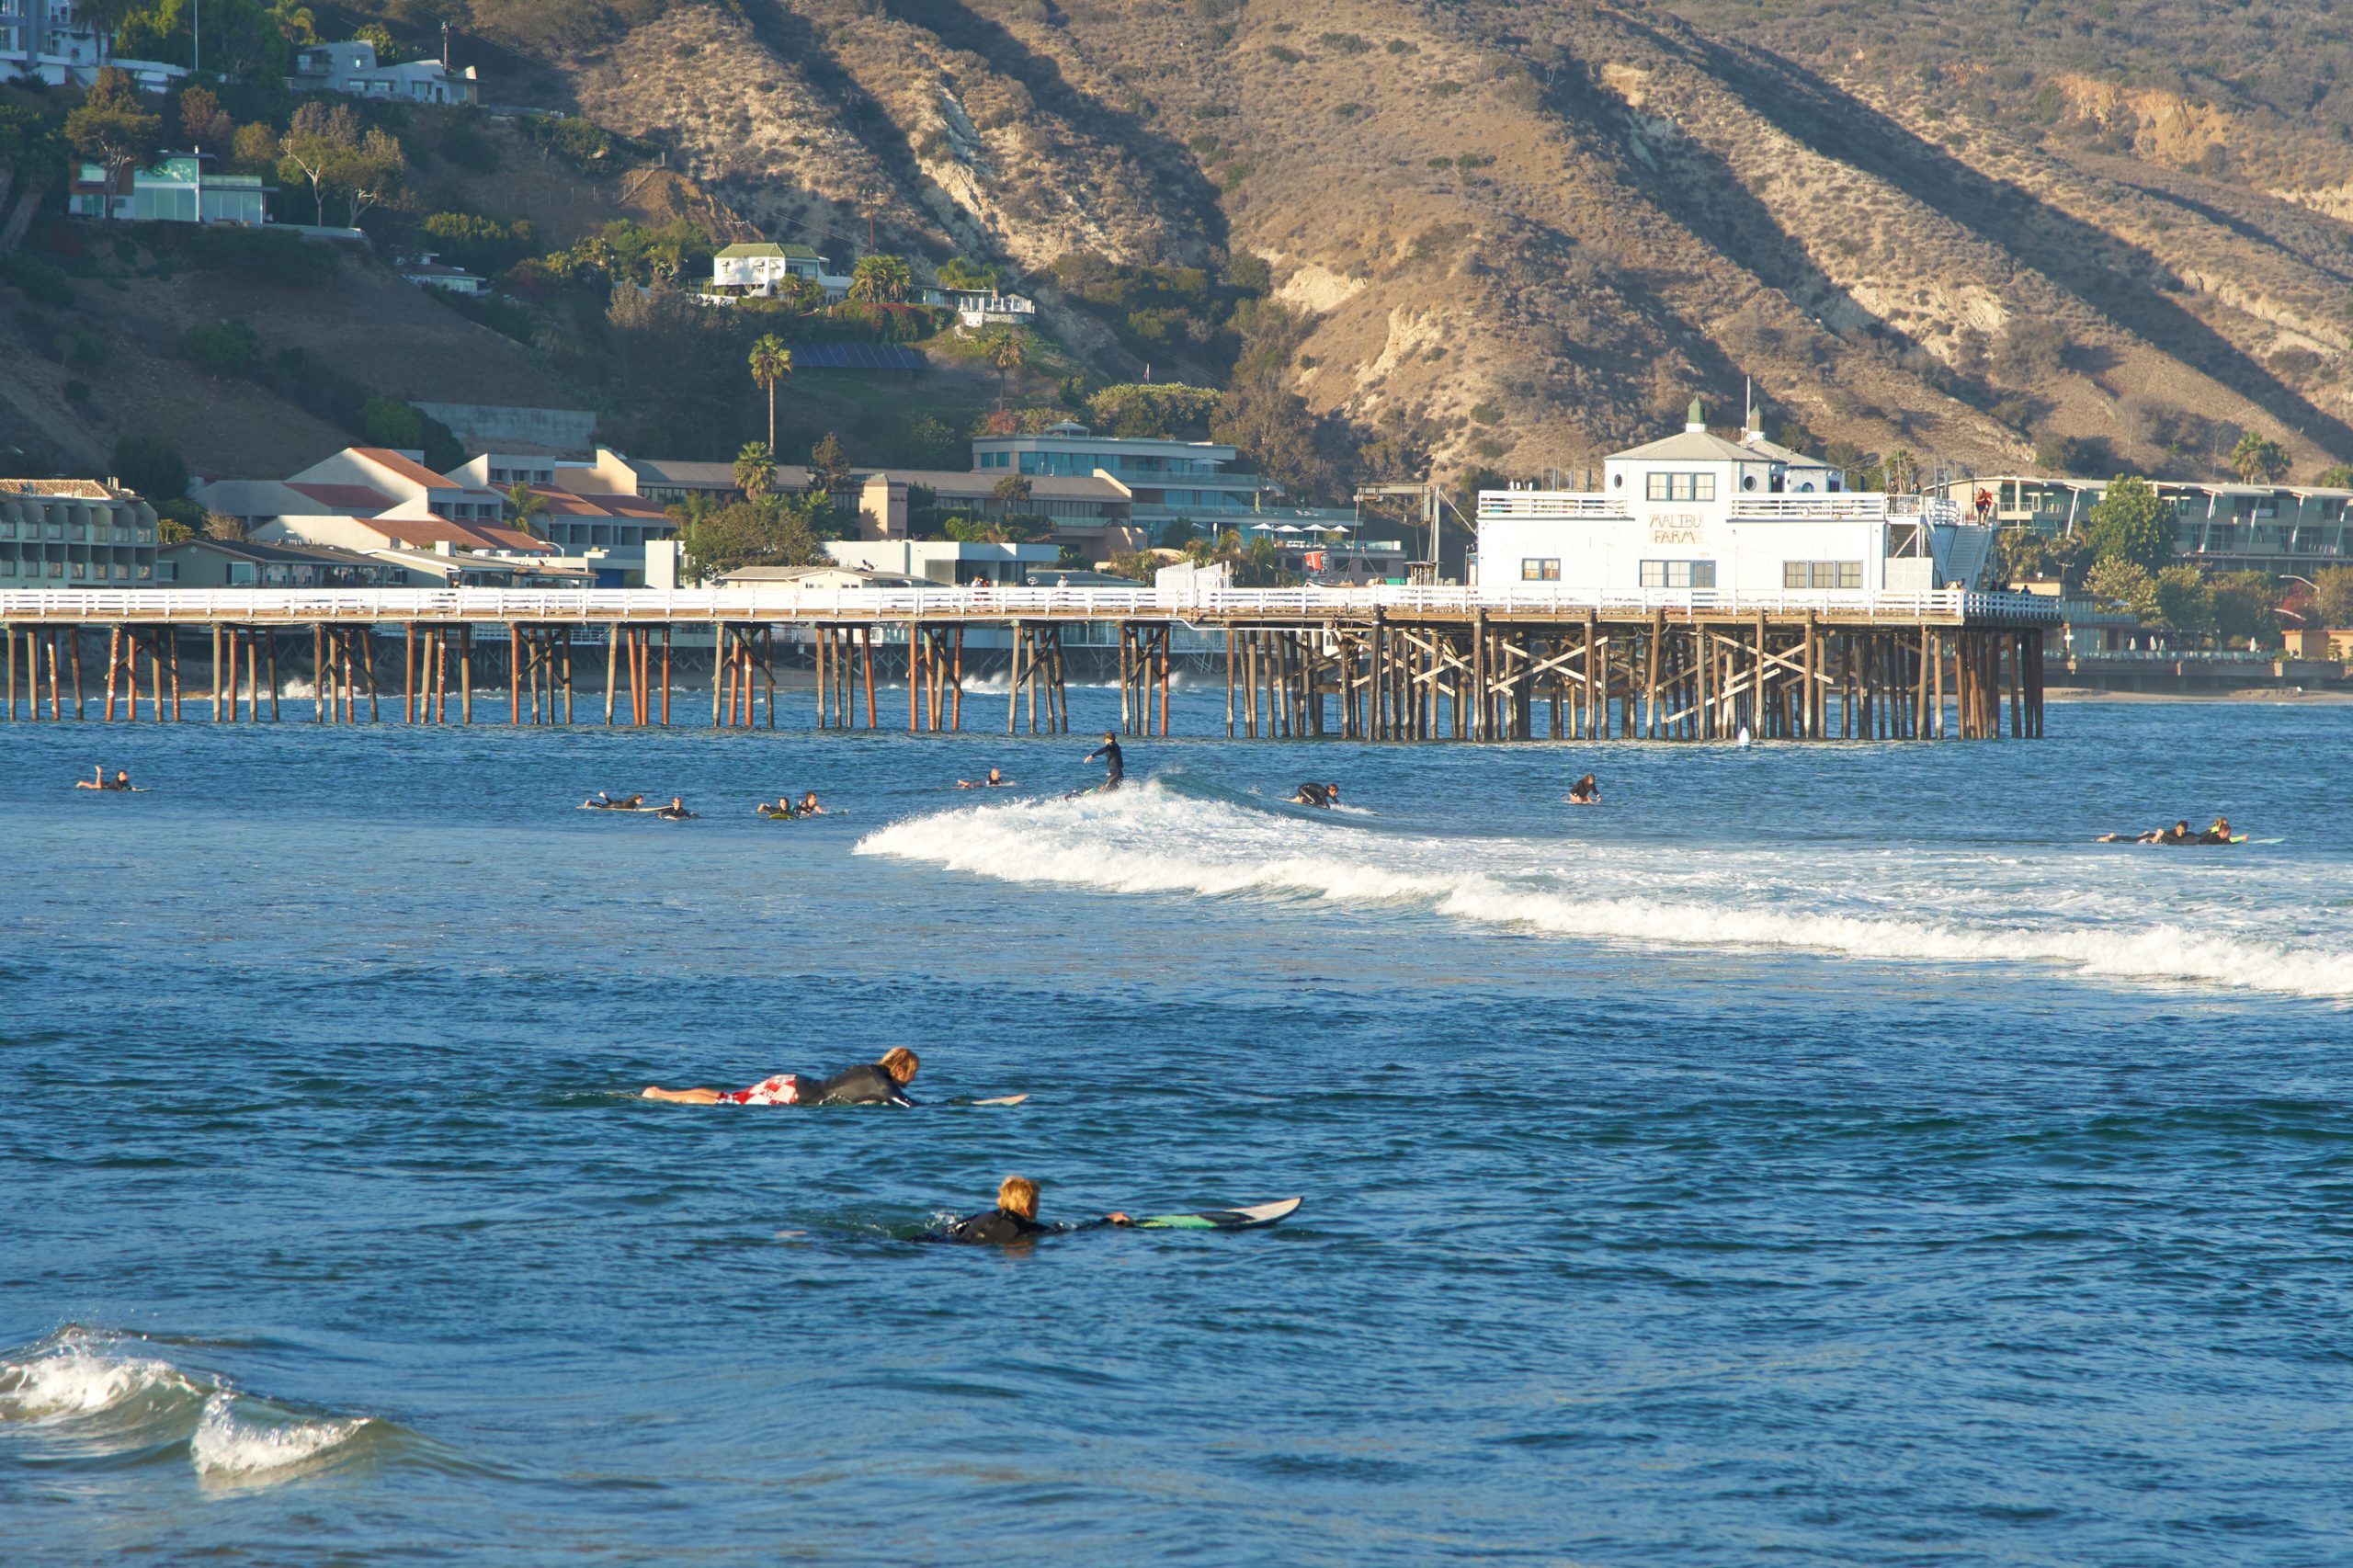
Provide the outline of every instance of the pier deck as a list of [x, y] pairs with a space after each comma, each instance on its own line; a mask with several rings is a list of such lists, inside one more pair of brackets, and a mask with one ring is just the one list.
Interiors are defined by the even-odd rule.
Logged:
[[[135, 719], [143, 655], [153, 717], [181, 716], [183, 642], [210, 638], [199, 701], [216, 721], [279, 713], [282, 666], [318, 689], [317, 722], [381, 717], [386, 663], [399, 663], [394, 695], [407, 722], [472, 722], [476, 674], [504, 681], [510, 723], [573, 722], [575, 657], [604, 653], [604, 722], [626, 696], [629, 723], [668, 723], [676, 675], [708, 681], [714, 727], [777, 722], [779, 657], [813, 664], [820, 727], [878, 727], [877, 671], [906, 681], [910, 731], [961, 729], [968, 630], [992, 628], [1008, 646], [973, 655], [974, 672], [1009, 663], [1008, 732], [1017, 728], [1026, 692], [1029, 730], [1067, 730], [1068, 627], [1113, 628], [1124, 725], [1131, 733], [1168, 733], [1171, 672], [1177, 660], [1223, 662], [1228, 735], [1401, 740], [1628, 739], [1993, 737], [2042, 733], [2042, 629], [2056, 614], [2046, 600], [1959, 591], [1722, 596], [1677, 590], [1606, 597], [1518, 584], [1495, 588], [1418, 586], [1203, 590], [994, 587], [815, 590], [766, 585], [689, 590], [279, 589], [0, 591], [6, 696], [0, 717], [64, 718], [69, 662], [73, 716], [87, 716], [84, 644], [102, 636], [103, 719], [112, 719], [119, 687]], [[1214, 652], [1177, 653], [1176, 629], [1211, 635]]]

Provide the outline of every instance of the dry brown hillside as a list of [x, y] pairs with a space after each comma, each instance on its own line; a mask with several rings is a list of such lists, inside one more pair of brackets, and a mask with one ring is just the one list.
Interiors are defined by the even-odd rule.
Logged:
[[[2024, 74], [2033, 118], [1971, 72], [1963, 28], [1938, 68], [1837, 46], [1834, 6], [1745, 35], [1731, 0], [1689, 9], [1413, 0], [677, 0], [556, 59], [585, 113], [658, 142], [767, 233], [857, 250], [871, 220], [887, 246], [995, 256], [1030, 274], [1080, 247], [1122, 261], [1196, 263], [1249, 250], [1273, 261], [1279, 298], [1313, 318], [1290, 374], [1314, 407], [1428, 441], [1443, 467], [1572, 468], [1674, 417], [1695, 389], [1728, 421], [1750, 377], [1772, 410], [1818, 440], [2004, 467], [2066, 454], [2080, 462], [2206, 470], [2244, 427], [2285, 440], [2301, 472], [2353, 455], [2347, 368], [2353, 158], [2295, 149], [2262, 112], [2216, 108], [2103, 64], [2097, 40]], [[2053, 116], [2092, 131], [2054, 139]]]

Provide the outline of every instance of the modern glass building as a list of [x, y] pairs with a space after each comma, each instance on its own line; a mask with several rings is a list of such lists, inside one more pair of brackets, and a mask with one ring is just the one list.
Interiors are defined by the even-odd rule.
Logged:
[[[2226, 570], [2249, 569], [2283, 573], [2306, 573], [2315, 566], [2353, 563], [2353, 518], [2347, 518], [2353, 490], [2313, 486], [2152, 480], [2150, 483], [2175, 517], [2177, 555], [2182, 562]], [[2002, 528], [2029, 528], [2048, 535], [2066, 536], [2080, 528], [2112, 481], [2070, 477], [1993, 475], [1949, 481], [1939, 492], [1964, 514]]]

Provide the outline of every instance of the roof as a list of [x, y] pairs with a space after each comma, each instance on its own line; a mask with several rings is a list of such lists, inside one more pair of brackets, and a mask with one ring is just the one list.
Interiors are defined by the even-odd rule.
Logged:
[[41, 479], [0, 479], [0, 493], [45, 497], [95, 500], [115, 500], [131, 497], [133, 492], [113, 489], [97, 481], [80, 479], [45, 478]]
[[1747, 452], [1794, 466], [1826, 469], [1835, 467], [1825, 460], [1802, 454], [1768, 438], [1758, 432], [1745, 432], [1740, 444]]
[[470, 278], [481, 282], [484, 276], [467, 269], [435, 261], [402, 264], [398, 268], [400, 275], [408, 279], [429, 277], [450, 278]]
[[715, 253], [716, 258], [782, 257], [787, 254], [781, 245], [767, 241], [730, 244]]
[[318, 564], [373, 566], [382, 563], [377, 557], [329, 546], [223, 540], [199, 536], [165, 547], [162, 554], [176, 550], [207, 549], [221, 554], [261, 563], [312, 563]]
[[557, 553], [553, 546], [518, 528], [483, 523], [464, 525], [493, 547], [500, 550], [549, 554]]
[[392, 499], [366, 485], [287, 482], [285, 487], [338, 511], [371, 514], [388, 509], [393, 505]]
[[465, 487], [457, 484], [395, 450], [379, 448], [353, 448], [354, 455], [413, 483], [442, 490]]
[[1756, 452], [1702, 430], [1688, 430], [1631, 449], [1610, 454], [1610, 460], [1636, 460], [1678, 461], [1765, 461]]
[[464, 549], [480, 549], [485, 545], [484, 531], [436, 516], [413, 518], [377, 517], [367, 519], [369, 526], [398, 544], [426, 548], [443, 541]]
[[813, 577], [845, 576], [870, 586], [907, 586], [930, 585], [926, 580], [898, 573], [869, 570], [837, 563], [811, 565], [744, 567], [725, 574], [722, 580], [728, 583], [781, 583], [803, 581]]
[[[1012, 475], [1008, 471], [935, 471], [892, 469], [871, 471], [869, 475], [931, 489], [938, 494], [993, 499], [998, 484]], [[1080, 499], [1122, 501], [1130, 499], [1133, 492], [1123, 483], [1105, 476], [1018, 475], [1029, 483], [1032, 499]]]
[[632, 459], [628, 461], [642, 482], [650, 481], [655, 483], [679, 486], [732, 489], [735, 488], [733, 464], [727, 462]]
[[663, 507], [637, 496], [617, 493], [575, 492], [547, 485], [532, 485], [529, 492], [541, 499], [547, 516], [562, 517], [611, 517], [667, 521], [668, 514]]

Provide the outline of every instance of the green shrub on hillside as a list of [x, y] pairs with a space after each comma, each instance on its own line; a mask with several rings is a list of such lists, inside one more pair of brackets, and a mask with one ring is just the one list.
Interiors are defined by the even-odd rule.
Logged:
[[75, 294], [63, 271], [28, 256], [18, 254], [0, 256], [0, 282], [17, 289], [34, 303], [53, 306], [68, 306], [74, 303]]
[[242, 319], [231, 318], [210, 324], [199, 324], [185, 330], [182, 342], [182, 354], [206, 374], [223, 380], [248, 377], [260, 364], [262, 352], [259, 338], [250, 324]]
[[176, 446], [161, 437], [133, 433], [119, 437], [110, 453], [109, 472], [126, 486], [156, 502], [175, 500], [186, 496], [189, 477], [187, 466]]

